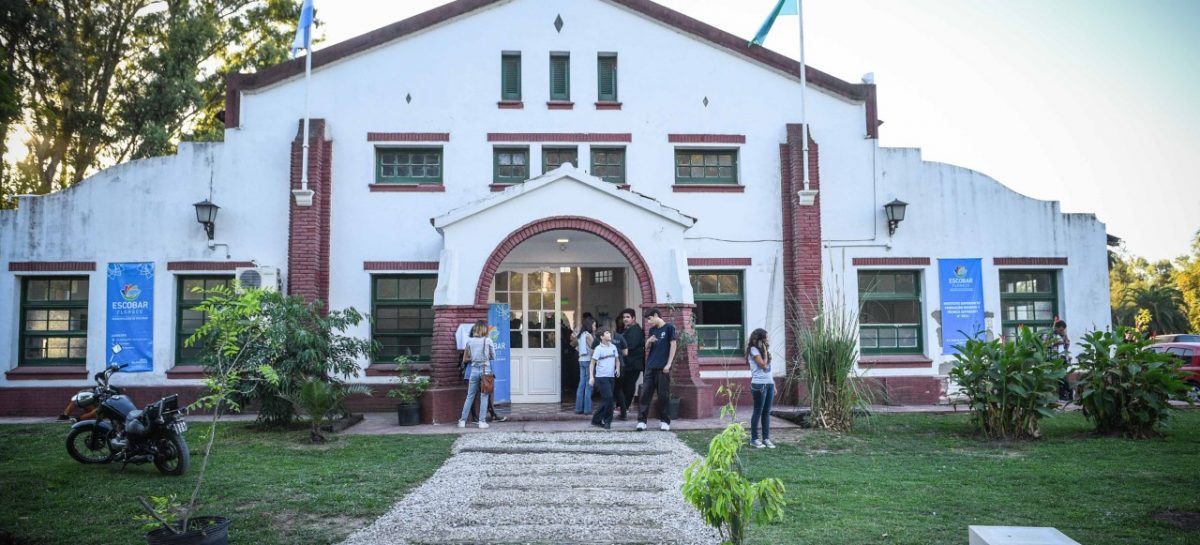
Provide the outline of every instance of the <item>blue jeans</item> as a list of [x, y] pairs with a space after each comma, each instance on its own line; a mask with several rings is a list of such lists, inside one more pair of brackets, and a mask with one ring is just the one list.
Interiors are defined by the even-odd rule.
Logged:
[[613, 395], [615, 382], [615, 377], [596, 377], [596, 381], [595, 388], [599, 390], [601, 398], [601, 403], [593, 415], [591, 422], [595, 425], [610, 425], [613, 418], [614, 408], [614, 399]]
[[576, 413], [588, 413], [592, 412], [592, 388], [589, 384], [589, 371], [590, 361], [579, 360], [580, 378], [576, 393], [575, 410]]
[[[480, 365], [469, 365], [469, 383], [467, 395], [459, 421], [467, 421], [476, 395], [480, 389], [480, 385], [484, 367]], [[481, 406], [485, 411], [489, 401], [490, 395], [486, 393], [481, 393]]]
[[769, 423], [775, 389], [774, 383], [767, 384], [751, 384], [751, 390], [753, 402], [753, 411], [751, 419], [751, 441], [758, 440], [758, 429], [761, 422], [762, 429], [762, 437], [765, 441], [770, 438], [770, 427]]

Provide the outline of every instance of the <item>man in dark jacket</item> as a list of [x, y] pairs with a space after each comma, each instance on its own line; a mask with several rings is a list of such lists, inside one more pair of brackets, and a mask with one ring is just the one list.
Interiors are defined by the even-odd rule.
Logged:
[[617, 379], [616, 398], [619, 409], [618, 420], [627, 420], [627, 413], [633, 399], [640, 376], [644, 368], [645, 342], [644, 333], [637, 320], [636, 311], [630, 308], [626, 308], [619, 314], [617, 329], [625, 343], [627, 350], [623, 359], [620, 377]]

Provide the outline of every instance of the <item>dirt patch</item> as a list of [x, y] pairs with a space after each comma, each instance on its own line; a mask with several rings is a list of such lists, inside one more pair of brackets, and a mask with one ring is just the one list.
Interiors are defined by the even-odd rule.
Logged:
[[292, 511], [269, 514], [273, 527], [280, 529], [284, 535], [304, 535], [315, 534], [333, 537], [338, 542], [354, 531], [370, 524], [373, 519], [369, 517], [358, 517], [342, 515], [326, 515], [304, 514]]
[[1200, 529], [1200, 512], [1177, 510], [1172, 510], [1174, 509], [1156, 513], [1152, 515], [1153, 519], [1164, 522], [1181, 529], [1195, 531]]

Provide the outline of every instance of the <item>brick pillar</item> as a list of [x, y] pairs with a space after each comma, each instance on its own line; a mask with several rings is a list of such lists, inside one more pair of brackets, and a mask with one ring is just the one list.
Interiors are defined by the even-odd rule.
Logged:
[[[794, 323], [811, 323], [822, 300], [821, 264], [821, 196], [819, 192], [815, 203], [810, 206], [800, 206], [797, 201], [797, 192], [803, 189], [803, 166], [802, 124], [787, 124], [787, 143], [780, 145], [783, 234], [786, 359], [789, 365], [798, 364], [798, 349], [793, 332]], [[820, 190], [819, 151], [810, 131], [809, 138], [809, 173], [810, 189]]]
[[434, 307], [434, 328], [431, 355], [433, 367], [431, 373], [432, 384], [422, 397], [422, 423], [452, 423], [458, 420], [466, 395], [466, 384], [458, 373], [457, 366], [460, 357], [455, 340], [455, 334], [459, 324], [466, 323], [473, 323], [477, 320], [487, 320], [488, 305], [439, 305]]
[[[308, 178], [308, 188], [315, 191], [312, 206], [298, 207], [290, 191], [286, 195], [290, 209], [288, 247], [287, 292], [292, 295], [299, 295], [310, 301], [321, 300], [328, 305], [329, 283], [330, 227], [332, 184], [331, 174], [332, 142], [325, 137], [325, 121], [321, 119], [310, 119]], [[291, 147], [291, 189], [300, 189], [303, 145], [303, 119]]]
[[695, 304], [675, 304], [669, 307], [652, 304], [642, 304], [642, 317], [649, 308], [657, 308], [664, 320], [675, 326], [679, 340], [676, 357], [671, 369], [671, 395], [681, 398], [680, 417], [690, 419], [713, 417], [713, 405], [714, 387], [701, 380], [698, 359], [698, 348], [693, 317]]

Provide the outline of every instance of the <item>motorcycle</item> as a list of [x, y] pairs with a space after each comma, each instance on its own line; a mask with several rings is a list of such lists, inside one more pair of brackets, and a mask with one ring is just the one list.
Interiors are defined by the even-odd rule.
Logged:
[[123, 366], [111, 366], [94, 376], [97, 386], [91, 391], [80, 392], [77, 396], [87, 406], [96, 405], [96, 418], [79, 421], [72, 426], [66, 440], [66, 449], [72, 458], [83, 464], [96, 464], [116, 462], [139, 464], [153, 462], [158, 471], [164, 474], [176, 476], [184, 474], [190, 463], [190, 454], [183, 435], [188, 426], [178, 406], [178, 396], [174, 394], [165, 397], [138, 410], [129, 397], [110, 385], [111, 376]]

